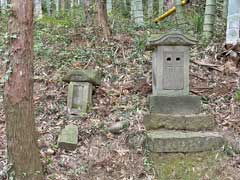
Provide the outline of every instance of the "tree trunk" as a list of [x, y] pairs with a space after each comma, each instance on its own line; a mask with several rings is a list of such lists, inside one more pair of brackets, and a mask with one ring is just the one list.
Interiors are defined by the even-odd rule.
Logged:
[[51, 0], [47, 0], [47, 8], [48, 16], [51, 16], [51, 8], [52, 4]]
[[7, 6], [7, 0], [0, 0], [0, 13], [5, 13], [5, 11], [4, 11]]
[[43, 16], [42, 11], [42, 1], [40, 0], [34, 0], [34, 8], [35, 6], [34, 11], [34, 16], [38, 18], [42, 18], [42, 14]]
[[106, 4], [106, 0], [96, 0], [96, 6], [97, 14], [96, 18], [97, 26], [100, 26], [102, 30], [103, 34], [103, 37], [107, 39], [108, 39], [111, 33], [110, 34], [110, 29], [108, 25], [107, 18]]
[[216, 11], [216, 0], [206, 0], [205, 14], [204, 19], [203, 32], [203, 36], [204, 36], [206, 40], [210, 40], [211, 36], [212, 37], [214, 30], [214, 26]]
[[240, 13], [240, 1], [238, 0], [229, 0], [228, 9], [227, 23], [226, 38], [226, 44], [235, 44], [237, 43], [239, 39], [240, 23], [240, 17], [239, 19]]
[[226, 20], [227, 17], [228, 11], [228, 0], [224, 0], [223, 7], [223, 16]]
[[124, 8], [127, 8], [127, 2], [128, 1], [124, 0], [123, 1]]
[[181, 4], [181, 0], [175, 0], [176, 14], [176, 16], [177, 28], [181, 28], [179, 29], [184, 32], [186, 29], [187, 31], [186, 22], [185, 20], [183, 7]]
[[159, 0], [159, 15], [162, 15], [164, 12], [164, 0]]
[[42, 168], [40, 160], [39, 151], [37, 145], [37, 134], [35, 128], [35, 124], [33, 116], [34, 112], [33, 105], [33, 56], [32, 52], [33, 44], [33, 4], [32, 0], [11, 0], [11, 11], [8, 24], [9, 37], [12, 37], [9, 40], [9, 62], [7, 65], [7, 69], [6, 74], [7, 78], [4, 86], [4, 107], [6, 118], [7, 144], [9, 171], [8, 170], [9, 179], [22, 180], [43, 180]]
[[167, 9], [171, 9], [173, 6], [173, 0], [165, 0], [166, 7]]
[[134, 18], [134, 22], [139, 25], [144, 25], [143, 14], [143, 7], [142, 0], [134, 0], [134, 7], [133, 12]]
[[90, 10], [90, 0], [83, 0], [84, 10], [86, 24], [90, 24], [88, 25], [92, 24], [92, 20], [93, 21], [91, 17]]
[[60, 3], [61, 1], [61, 9], [64, 13], [65, 9], [65, 0], [61, 0]]
[[107, 13], [111, 13], [112, 9], [112, 0], [107, 0]]
[[55, 0], [56, 11], [58, 14], [60, 7], [59, 8], [60, 5], [60, 1], [59, 0]]
[[71, 0], [70, 3], [70, 8], [73, 8], [74, 6], [74, 0]]
[[153, 15], [153, 0], [148, 0], [148, 16], [150, 19]]
[[130, 4], [131, 8], [130, 14], [132, 22], [134, 22], [134, 8], [135, 0], [130, 0], [131, 2], [131, 6]]

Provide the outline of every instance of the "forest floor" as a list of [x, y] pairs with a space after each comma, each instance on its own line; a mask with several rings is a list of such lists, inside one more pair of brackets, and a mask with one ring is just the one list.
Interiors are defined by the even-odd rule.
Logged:
[[[42, 28], [35, 31], [35, 55], [34, 94], [35, 118], [39, 135], [39, 143], [45, 174], [47, 180], [128, 180], [154, 179], [154, 172], [151, 167], [151, 161], [147, 158], [149, 154], [144, 149], [142, 145], [145, 129], [143, 125], [143, 115], [148, 112], [147, 97], [151, 92], [151, 52], [144, 52], [145, 34], [144, 30], [137, 30], [131, 35], [127, 34], [119, 34], [106, 41], [100, 39], [97, 33], [88, 27], [69, 29], [65, 27], [52, 27]], [[225, 58], [216, 59], [216, 55], [223, 50], [221, 41], [202, 49], [196, 46], [192, 51], [190, 74], [191, 81], [190, 86], [191, 93], [202, 96], [204, 109], [209, 109], [209, 113], [213, 114], [221, 130], [232, 129], [236, 134], [240, 133], [240, 113], [239, 102], [236, 95], [240, 86], [238, 73], [225, 73], [221, 69], [225, 63]], [[71, 118], [66, 112], [67, 84], [60, 80], [70, 69], [88, 69], [90, 68], [102, 70], [104, 77], [101, 85], [94, 90], [93, 99], [93, 106], [90, 112], [78, 118]], [[216, 169], [215, 178], [221, 180], [230, 179], [237, 180], [240, 176], [240, 158], [233, 153], [227, 158], [223, 158]], [[61, 129], [66, 125], [71, 123], [76, 124], [79, 128], [78, 146], [75, 151], [64, 151], [57, 147], [57, 138]], [[0, 178], [5, 179], [1, 174], [6, 167], [6, 147], [5, 122], [3, 110], [1, 108], [0, 125]], [[128, 119], [130, 126], [120, 134], [112, 134], [107, 131], [107, 127], [112, 123]], [[203, 175], [201, 179], [212, 179], [210, 177]]]

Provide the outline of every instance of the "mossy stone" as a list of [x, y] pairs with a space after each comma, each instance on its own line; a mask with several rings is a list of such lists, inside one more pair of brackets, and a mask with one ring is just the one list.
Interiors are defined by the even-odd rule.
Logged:
[[68, 83], [71, 82], [88, 82], [98, 86], [101, 84], [102, 74], [100, 71], [96, 70], [89, 69], [87, 70], [76, 70], [70, 71], [67, 75], [63, 77], [63, 81]]
[[77, 147], [78, 139], [78, 127], [75, 125], [69, 124], [71, 125], [67, 125], [61, 132], [58, 139], [58, 146], [63, 149], [68, 150], [73, 150]]

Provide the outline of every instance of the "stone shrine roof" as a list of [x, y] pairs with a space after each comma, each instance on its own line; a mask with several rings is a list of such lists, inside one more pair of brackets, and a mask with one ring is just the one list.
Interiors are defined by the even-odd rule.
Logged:
[[193, 39], [193, 38], [178, 32], [170, 32], [172, 33], [163, 34], [165, 35], [159, 34], [155, 34], [151, 35], [146, 44], [146, 50], [152, 50], [158, 46], [191, 46], [196, 44], [197, 40]]

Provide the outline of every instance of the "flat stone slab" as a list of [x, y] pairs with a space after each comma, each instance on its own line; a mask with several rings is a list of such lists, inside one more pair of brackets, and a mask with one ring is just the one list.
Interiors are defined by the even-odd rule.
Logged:
[[75, 150], [76, 146], [77, 148], [78, 138], [78, 127], [75, 125], [69, 124], [71, 125], [67, 125], [64, 129], [63, 128], [58, 138], [58, 144], [59, 148], [61, 148], [67, 150]]
[[63, 76], [63, 81], [68, 83], [71, 82], [87, 82], [91, 83], [95, 85], [99, 85], [101, 84], [102, 74], [100, 71], [96, 70], [72, 70], [74, 71], [70, 71], [64, 78]]
[[209, 130], [213, 129], [216, 125], [216, 123], [213, 116], [211, 115], [198, 114], [184, 115], [176, 115], [166, 114], [152, 113], [144, 116], [143, 122], [147, 130], [153, 129], [157, 129], [162, 128], [166, 129], [185, 130], [199, 131], [202, 130]]
[[157, 96], [151, 95], [150, 97], [149, 95], [150, 112], [153, 113], [172, 114], [196, 114], [200, 113], [201, 109], [201, 97], [197, 96]]
[[156, 131], [151, 131], [147, 132], [147, 146], [151, 152], [166, 153], [175, 153], [180, 152], [184, 153], [197, 152], [207, 151], [219, 149], [224, 143], [224, 139], [223, 138], [219, 133], [215, 132], [196, 132], [184, 131], [164, 130], [154, 130]]

